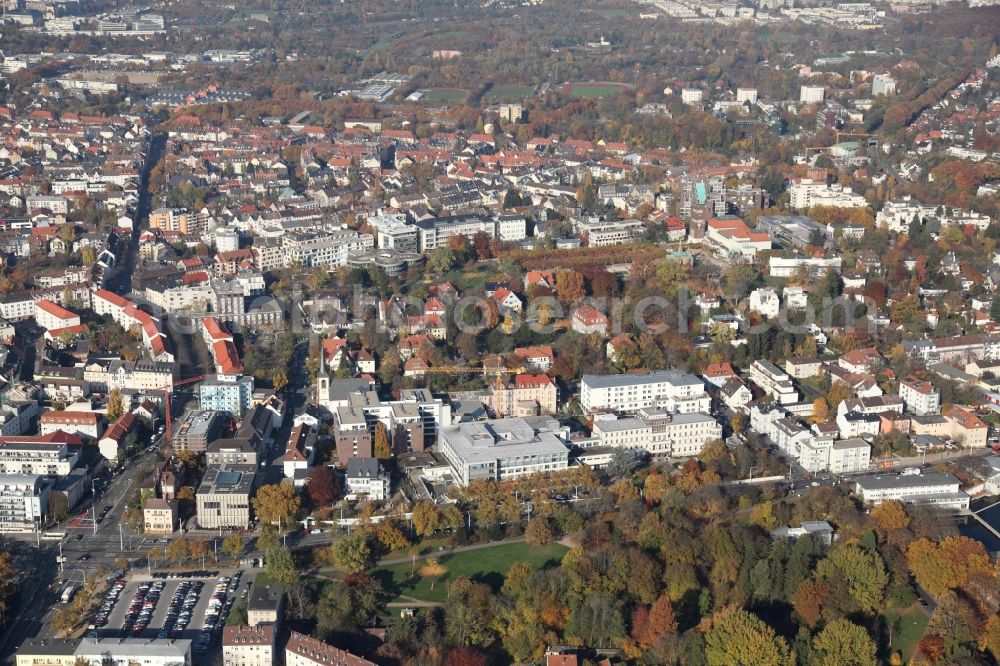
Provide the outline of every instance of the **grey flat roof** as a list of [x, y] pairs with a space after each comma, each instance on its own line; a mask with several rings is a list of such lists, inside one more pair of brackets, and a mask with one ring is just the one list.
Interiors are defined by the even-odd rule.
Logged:
[[105, 654], [139, 657], [145, 656], [152, 657], [173, 657], [182, 658], [190, 654], [191, 639], [153, 639], [131, 638], [84, 638], [76, 651], [77, 655], [99, 656]]
[[833, 444], [833, 448], [841, 450], [845, 449], [866, 447], [870, 447], [870, 444], [861, 438], [848, 438], [850, 439], [839, 440]]
[[581, 382], [594, 389], [664, 382], [677, 386], [703, 385], [703, 381], [693, 374], [677, 370], [669, 370], [643, 374], [591, 375], [583, 375]]
[[861, 477], [856, 479], [857, 484], [862, 488], [868, 490], [913, 487], [926, 487], [939, 485], [952, 484], [958, 485], [960, 482], [958, 478], [952, 474], [936, 472], [916, 475], [882, 475], [871, 477]]
[[507, 418], [489, 421], [466, 423], [442, 428], [440, 435], [467, 464], [474, 464], [492, 461], [507, 457], [523, 457], [552, 454], [568, 454], [568, 449], [553, 432], [542, 430], [537, 431], [522, 418]]
[[603, 432], [614, 432], [628, 430], [645, 427], [646, 423], [639, 418], [631, 417], [626, 418], [599, 420], [595, 420], [594, 425], [594, 429], [599, 429]]
[[17, 650], [18, 654], [27, 655], [52, 656], [67, 656], [74, 655], [79, 643], [79, 639], [48, 639], [33, 637], [25, 640]]
[[233, 464], [231, 465], [209, 465], [206, 469], [203, 479], [197, 490], [197, 494], [214, 494], [223, 493], [248, 494], [252, 487], [257, 469], [257, 465], [247, 464]]

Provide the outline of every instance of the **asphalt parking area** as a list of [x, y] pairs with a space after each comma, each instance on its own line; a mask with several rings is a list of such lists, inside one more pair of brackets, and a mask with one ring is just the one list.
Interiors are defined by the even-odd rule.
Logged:
[[[161, 635], [161, 630], [168, 629], [168, 638], [184, 638], [197, 642], [201, 635], [207, 611], [214, 605], [211, 600], [220, 578], [186, 578], [149, 581], [148, 576], [127, 581], [104, 625], [95, 629], [99, 637], [123, 637], [156, 638]], [[151, 586], [155, 582], [163, 586], [147, 624], [137, 633], [122, 628], [132, 602], [140, 587]], [[231, 594], [227, 591], [226, 600], [237, 600], [249, 581], [249, 576], [243, 576], [238, 587]], [[184, 616], [184, 601], [196, 597], [197, 601], [190, 609], [186, 625], [182, 628], [177, 624]], [[173, 622], [168, 622], [172, 602], [179, 589], [183, 595], [173, 609], [175, 614]], [[218, 621], [219, 628], [224, 622], [223, 616]]]

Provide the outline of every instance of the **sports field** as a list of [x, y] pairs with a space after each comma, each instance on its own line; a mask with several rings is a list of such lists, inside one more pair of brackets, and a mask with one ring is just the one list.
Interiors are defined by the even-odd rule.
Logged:
[[571, 96], [579, 98], [598, 98], [615, 96], [623, 92], [628, 88], [624, 84], [588, 82], [586, 83], [568, 84], [564, 87], [564, 91]]
[[530, 86], [518, 85], [493, 85], [485, 94], [483, 99], [487, 102], [516, 102], [535, 95], [535, 88]]
[[469, 93], [465, 90], [453, 88], [432, 88], [430, 89], [423, 89], [419, 91], [423, 94], [423, 99], [427, 101], [444, 102], [455, 102], [463, 100]]

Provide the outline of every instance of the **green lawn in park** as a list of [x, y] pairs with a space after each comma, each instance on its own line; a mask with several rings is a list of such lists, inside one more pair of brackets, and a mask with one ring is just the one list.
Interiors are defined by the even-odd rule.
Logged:
[[[510, 567], [517, 562], [526, 562], [537, 568], [556, 566], [568, 549], [556, 543], [536, 548], [523, 543], [501, 543], [494, 546], [451, 554], [443, 553], [438, 554], [438, 561], [448, 571], [436, 580], [431, 590], [432, 581], [419, 575], [411, 576], [414, 565], [409, 562], [376, 569], [373, 573], [395, 597], [403, 596], [431, 602], [443, 602], [447, 595], [448, 583], [462, 576], [467, 576], [478, 582], [489, 584], [495, 590], [499, 590]], [[424, 561], [417, 559], [415, 568], [418, 572]]]
[[927, 614], [918, 606], [914, 605], [907, 609], [901, 609], [891, 608], [886, 610], [884, 614], [887, 624], [893, 626], [891, 651], [901, 650], [904, 663], [908, 661], [914, 652], [918, 643], [922, 637], [929, 621]]

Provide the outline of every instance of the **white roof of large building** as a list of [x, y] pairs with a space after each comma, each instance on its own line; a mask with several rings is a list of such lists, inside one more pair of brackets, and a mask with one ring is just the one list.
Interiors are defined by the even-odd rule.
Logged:
[[628, 386], [641, 384], [665, 382], [676, 386], [703, 385], [703, 381], [693, 374], [676, 370], [668, 370], [642, 374], [589, 375], [582, 376], [582, 382], [592, 389], [609, 388], [621, 386]]
[[447, 440], [451, 447], [466, 463], [473, 464], [495, 460], [501, 457], [519, 457], [557, 453], [567, 453], [568, 450], [556, 434], [546, 429], [535, 429], [523, 418], [506, 418], [489, 421], [467, 423], [441, 428], [441, 437]]

